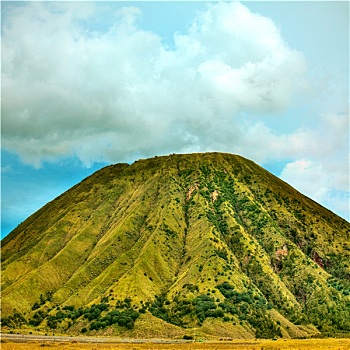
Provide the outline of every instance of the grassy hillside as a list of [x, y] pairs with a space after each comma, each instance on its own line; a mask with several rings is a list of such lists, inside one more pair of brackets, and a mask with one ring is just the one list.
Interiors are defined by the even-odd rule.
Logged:
[[26, 220], [2, 241], [2, 325], [9, 327], [27, 326], [46, 329], [50, 328], [69, 333], [99, 333], [144, 332], [146, 315], [156, 317], [166, 327], [178, 327], [178, 336], [186, 334], [186, 329], [201, 329], [203, 334], [242, 337], [302, 337], [321, 332], [327, 334], [350, 332], [350, 250], [349, 223], [298, 192], [287, 184], [249, 160], [231, 154], [208, 153], [160, 157], [138, 161], [131, 165], [119, 164], [103, 168], [45, 206]]

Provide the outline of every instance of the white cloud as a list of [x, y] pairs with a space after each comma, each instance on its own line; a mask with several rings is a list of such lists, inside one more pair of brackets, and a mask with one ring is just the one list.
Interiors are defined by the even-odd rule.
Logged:
[[318, 202], [322, 201], [329, 191], [329, 180], [325, 171], [320, 163], [316, 163], [308, 160], [303, 159], [287, 164], [283, 170], [281, 174], [281, 178], [289, 183], [293, 185], [305, 194], [311, 197]]
[[347, 114], [334, 114], [332, 115], [325, 115], [320, 118], [319, 124], [313, 129], [307, 129], [299, 130], [293, 134], [286, 136], [285, 154], [290, 156], [290, 158], [299, 159], [306, 157], [313, 162], [321, 166], [320, 170], [327, 174], [329, 188], [341, 191], [349, 191], [349, 119]]
[[157, 34], [141, 30], [135, 23], [140, 12], [136, 7], [125, 7], [115, 14], [114, 24], [105, 32], [93, 31], [85, 25], [98, 9], [84, 3], [65, 4], [29, 3], [7, 12], [3, 22], [3, 67], [2, 71], [3, 91], [3, 146], [21, 156], [24, 161], [37, 165], [44, 160], [53, 160], [59, 157], [75, 155], [87, 163], [102, 159], [113, 161], [135, 154], [147, 155], [195, 150], [232, 149], [246, 140], [236, 118], [243, 110], [260, 113], [285, 109], [291, 98], [304, 89], [305, 60], [301, 54], [290, 49], [284, 42], [272, 21], [251, 12], [241, 4], [233, 2], [211, 5], [194, 20], [187, 34], [176, 34], [174, 50], [167, 49]]
[[286, 165], [281, 174], [281, 178], [303, 193], [319, 203], [321, 203], [327, 207], [331, 208], [338, 214], [349, 220], [349, 196], [348, 189], [337, 188], [337, 179], [334, 178], [334, 173], [329, 171], [323, 167], [322, 163], [318, 162], [314, 162], [309, 160], [301, 159]]

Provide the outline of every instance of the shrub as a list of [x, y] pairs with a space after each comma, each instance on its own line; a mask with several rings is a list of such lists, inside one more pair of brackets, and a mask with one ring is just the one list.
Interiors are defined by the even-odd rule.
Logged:
[[63, 310], [74, 311], [75, 307], [73, 306], [65, 306], [61, 309]]
[[40, 304], [36, 302], [35, 302], [33, 306], [32, 305], [32, 310], [36, 310], [36, 309], [40, 308]]
[[184, 335], [183, 338], [185, 340], [193, 340], [193, 337], [188, 335]]

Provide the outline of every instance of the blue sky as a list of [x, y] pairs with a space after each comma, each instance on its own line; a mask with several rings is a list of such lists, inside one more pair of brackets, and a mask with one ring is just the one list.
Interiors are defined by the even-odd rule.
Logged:
[[36, 210], [99, 168], [111, 163], [132, 162], [140, 158], [173, 153], [220, 151], [235, 153], [251, 159], [285, 180], [300, 191], [349, 221], [349, 5], [346, 1], [300, 2], [271, 1], [247, 2], [40, 2], [2, 2], [2, 132], [1, 233], [3, 237]]

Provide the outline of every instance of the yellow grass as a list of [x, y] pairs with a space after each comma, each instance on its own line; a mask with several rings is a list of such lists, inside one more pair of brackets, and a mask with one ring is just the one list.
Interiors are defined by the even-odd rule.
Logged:
[[147, 343], [138, 344], [136, 343], [125, 343], [121, 344], [111, 343], [81, 343], [73, 341], [71, 342], [50, 342], [34, 341], [27, 343], [16, 343], [6, 342], [1, 344], [1, 350], [41, 350], [45, 348], [67, 350], [81, 349], [92, 350], [143, 350], [147, 349], [152, 350], [224, 350], [232, 349], [243, 350], [324, 350], [343, 350], [350, 349], [350, 339], [309, 339], [307, 340], [282, 340], [272, 341], [268, 340], [258, 341], [225, 341], [215, 342], [167, 344]]

